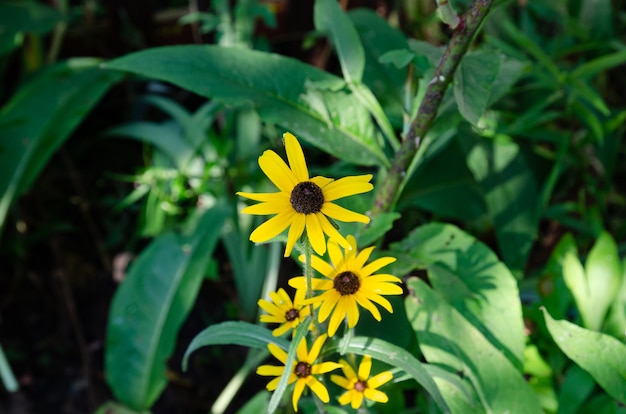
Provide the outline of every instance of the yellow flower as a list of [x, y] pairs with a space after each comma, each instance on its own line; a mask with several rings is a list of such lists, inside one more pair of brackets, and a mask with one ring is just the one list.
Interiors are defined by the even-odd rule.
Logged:
[[387, 395], [381, 391], [375, 389], [393, 379], [392, 373], [388, 371], [383, 372], [370, 378], [370, 374], [372, 362], [370, 356], [364, 356], [358, 369], [358, 375], [354, 370], [350, 364], [344, 360], [340, 360], [345, 377], [337, 375], [331, 375], [331, 381], [343, 388], [347, 390], [339, 399], [339, 403], [343, 405], [351, 404], [352, 408], [356, 410], [361, 406], [364, 398], [375, 402], [386, 403], [388, 399]]
[[302, 149], [295, 136], [288, 132], [283, 134], [289, 166], [272, 150], [265, 151], [259, 158], [259, 164], [262, 170], [280, 191], [275, 193], [257, 193], [237, 192], [238, 195], [261, 202], [243, 209], [243, 213], [259, 215], [277, 214], [255, 229], [250, 236], [250, 240], [257, 243], [272, 239], [289, 227], [285, 256], [289, 256], [296, 242], [306, 229], [307, 236], [316, 253], [323, 255], [326, 249], [325, 234], [336, 239], [344, 248], [350, 246], [329, 220], [328, 217], [339, 221], [369, 223], [369, 217], [352, 211], [333, 203], [337, 199], [370, 191], [374, 188], [370, 182], [372, 175], [349, 176], [336, 180], [320, 176], [310, 178]]
[[[288, 384], [295, 383], [292, 399], [293, 409], [298, 411], [298, 402], [303, 392], [306, 384], [319, 398], [322, 402], [328, 403], [330, 399], [326, 388], [314, 375], [323, 374], [342, 367], [341, 364], [334, 362], [324, 362], [317, 364], [314, 364], [328, 335], [323, 334], [314, 343], [310, 351], [308, 351], [306, 337], [298, 344], [296, 358], [293, 365], [290, 369]], [[277, 376], [267, 384], [266, 388], [270, 391], [275, 390], [286, 367], [282, 366], [266, 365], [262, 365], [257, 368], [257, 374], [264, 376]], [[287, 358], [287, 353], [275, 344], [269, 344], [268, 348], [272, 355], [285, 365]]]
[[282, 325], [272, 331], [274, 336], [281, 336], [290, 329], [295, 329], [310, 313], [310, 306], [303, 304], [305, 294], [305, 290], [297, 290], [295, 294], [293, 302], [288, 295], [285, 290], [281, 288], [276, 292], [271, 292], [270, 295], [272, 302], [262, 299], [257, 302], [259, 306], [269, 314], [260, 315], [260, 321], [267, 323], [277, 323]]
[[[318, 318], [320, 323], [325, 321], [334, 309], [328, 328], [328, 336], [333, 336], [342, 320], [347, 317], [349, 328], [353, 328], [357, 323], [359, 318], [358, 304], [368, 310], [377, 321], [381, 320], [380, 312], [374, 303], [379, 304], [392, 314], [392, 305], [382, 295], [395, 295], [402, 294], [402, 288], [394, 283], [402, 282], [398, 277], [388, 274], [372, 274], [397, 259], [390, 257], [382, 257], [366, 265], [368, 259], [375, 247], [369, 247], [358, 253], [355, 238], [351, 235], [346, 238], [350, 245], [343, 254], [336, 240], [331, 239], [328, 243], [328, 252], [331, 260], [330, 264], [316, 256], [312, 256], [312, 267], [323, 275], [323, 279], [312, 279], [312, 289], [326, 291], [320, 295], [307, 300], [306, 303], [314, 303], [321, 302]], [[296, 289], [306, 289], [306, 277], [294, 277], [288, 283]]]

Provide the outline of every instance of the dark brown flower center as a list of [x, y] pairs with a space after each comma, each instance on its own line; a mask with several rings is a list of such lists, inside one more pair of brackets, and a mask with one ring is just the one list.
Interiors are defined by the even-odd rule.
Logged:
[[305, 378], [311, 375], [311, 365], [305, 362], [298, 362], [295, 367], [294, 372], [297, 377], [301, 378]]
[[367, 384], [363, 381], [357, 381], [354, 386], [354, 389], [359, 392], [365, 392], [363, 391], [367, 388]]
[[342, 295], [350, 295], [354, 294], [359, 290], [360, 286], [360, 281], [357, 275], [350, 271], [345, 271], [337, 275], [333, 280], [333, 285], [336, 291], [337, 291]]
[[306, 214], [316, 213], [320, 211], [324, 202], [324, 197], [322, 189], [314, 183], [309, 181], [301, 182], [296, 185], [291, 192], [290, 201], [293, 208], [296, 212]]
[[289, 309], [285, 314], [285, 319], [288, 321], [292, 321], [298, 318], [299, 316], [299, 311], [295, 309]]

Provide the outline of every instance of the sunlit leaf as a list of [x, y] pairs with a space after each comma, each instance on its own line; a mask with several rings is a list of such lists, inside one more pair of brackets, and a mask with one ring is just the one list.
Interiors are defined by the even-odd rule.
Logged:
[[480, 52], [471, 53], [464, 56], [455, 75], [454, 94], [460, 112], [466, 120], [475, 125], [477, 124], [487, 106], [493, 84], [496, 79], [500, 66], [500, 57], [497, 53], [480, 51]]

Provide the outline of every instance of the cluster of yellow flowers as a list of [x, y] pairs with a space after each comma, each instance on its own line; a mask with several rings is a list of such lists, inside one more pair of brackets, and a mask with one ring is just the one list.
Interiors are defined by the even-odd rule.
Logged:
[[[326, 339], [335, 335], [342, 321], [346, 321], [348, 329], [354, 328], [359, 320], [359, 307], [368, 310], [377, 321], [382, 320], [378, 305], [393, 313], [391, 303], [382, 296], [402, 294], [399, 277], [388, 274], [373, 274], [396, 259], [392, 257], [382, 257], [367, 263], [374, 247], [357, 250], [356, 240], [352, 235], [342, 236], [330, 220], [369, 223], [369, 218], [333, 203], [336, 199], [372, 191], [371, 175], [350, 176], [335, 180], [320, 176], [310, 178], [303, 151], [296, 137], [287, 132], [283, 136], [289, 165], [273, 151], [267, 150], [258, 158], [261, 169], [280, 191], [273, 193], [257, 193], [237, 192], [238, 195], [260, 202], [244, 208], [243, 213], [259, 215], [276, 215], [252, 231], [250, 240], [258, 243], [268, 241], [288, 229], [285, 257], [289, 256], [300, 238], [319, 256], [308, 254], [300, 255], [299, 260], [318, 272], [321, 277], [307, 274], [289, 279], [289, 285], [295, 289], [293, 301], [283, 288], [270, 294], [271, 301], [259, 299], [259, 306], [267, 313], [260, 316], [261, 322], [279, 324], [272, 334], [280, 336], [294, 330], [306, 317], [313, 317], [328, 330], [320, 335], [317, 329], [310, 332], [315, 337], [312, 347], [308, 349], [306, 337], [297, 345], [297, 357], [289, 371], [288, 384], [295, 383], [292, 398], [294, 410], [298, 410], [298, 402], [306, 386], [324, 403], [330, 402], [328, 390], [318, 376], [340, 368], [345, 376], [331, 375], [330, 380], [346, 390], [338, 399], [339, 403], [358, 409], [365, 399], [377, 402], [386, 402], [389, 398], [377, 388], [392, 379], [392, 374], [386, 371], [370, 377], [372, 361], [370, 356], [364, 356], [356, 371], [352, 364], [343, 359], [338, 362], [318, 361]], [[276, 377], [266, 385], [269, 391], [275, 390], [286, 367], [287, 352], [271, 343], [268, 347], [272, 355], [282, 362], [283, 366], [263, 365], [256, 370], [259, 375]], [[321, 258], [327, 251], [330, 261]]]

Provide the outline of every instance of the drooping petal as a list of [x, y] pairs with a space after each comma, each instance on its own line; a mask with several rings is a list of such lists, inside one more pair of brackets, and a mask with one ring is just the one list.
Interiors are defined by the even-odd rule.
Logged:
[[306, 378], [306, 382], [309, 387], [320, 399], [323, 403], [328, 403], [330, 399], [328, 392], [325, 386], [313, 376], [309, 376]]
[[372, 364], [372, 360], [371, 356], [367, 355], [365, 355], [362, 359], [358, 369], [358, 376], [359, 380], [363, 381], [367, 381], [370, 375]]
[[267, 149], [259, 158], [258, 163], [264, 173], [272, 182], [277, 187], [283, 192], [290, 194], [292, 190], [298, 182], [293, 172], [281, 158], [273, 151]]
[[342, 296], [338, 301], [334, 311], [330, 319], [328, 327], [328, 334], [331, 338], [335, 334], [341, 322], [345, 319], [346, 313], [346, 302]]
[[393, 313], [393, 309], [389, 301], [383, 297], [375, 293], [366, 291], [367, 290], [362, 289], [359, 291], [363, 291], [364, 296], [365, 296], [370, 300], [380, 305], [388, 311], [388, 312]]
[[285, 250], [284, 257], [289, 257], [295, 244], [302, 234], [304, 230], [305, 224], [305, 215], [298, 213], [294, 213], [290, 228], [289, 227], [288, 237]]
[[381, 403], [385, 403], [388, 402], [388, 398], [386, 394], [379, 390], [374, 389], [370, 388], [366, 388], [363, 393], [366, 398], [373, 401]]
[[359, 291], [355, 295], [357, 302], [364, 308], [368, 310], [377, 321], [380, 321], [382, 318], [380, 312], [374, 304], [370, 301], [366, 295]]
[[292, 397], [292, 401], [293, 407], [296, 412], [298, 411], [298, 403], [303, 391], [305, 387], [305, 380], [299, 379], [298, 380], [295, 385]]
[[269, 391], [274, 391], [277, 387], [280, 381], [281, 376], [277, 376], [279, 377], [275, 378], [269, 382], [266, 386], [266, 389]]
[[372, 274], [380, 269], [385, 266], [396, 261], [395, 257], [382, 257], [373, 261], [362, 268], [361, 274], [364, 276], [368, 276]]
[[326, 201], [332, 201], [340, 198], [363, 193], [373, 190], [373, 185], [369, 182], [374, 175], [368, 174], [366, 175], [344, 177], [334, 181], [323, 188]]
[[289, 331], [292, 327], [290, 323], [285, 323], [280, 326], [272, 331], [272, 335], [278, 337], [283, 335]]
[[344, 222], [358, 222], [366, 224], [370, 222], [370, 218], [368, 216], [358, 213], [352, 211], [331, 202], [326, 201], [322, 206], [321, 211], [324, 214], [336, 220]]
[[348, 327], [351, 328], [355, 327], [358, 322], [359, 318], [359, 312], [356, 299], [353, 294], [348, 296], [344, 296], [344, 300], [346, 303], [346, 313], [348, 321]]
[[351, 404], [352, 408], [356, 410], [357, 409], [360, 407], [363, 401], [363, 393], [359, 392], [354, 392], [352, 395], [352, 399]]
[[296, 212], [291, 212], [293, 213], [279, 214], [265, 222], [255, 229], [250, 236], [250, 240], [256, 243], [264, 242], [273, 238], [286, 229], [290, 224]]
[[323, 230], [318, 217], [319, 212], [314, 214], [309, 214], [305, 215], [306, 219], [306, 229], [308, 238], [315, 252], [319, 255], [323, 255], [326, 250], [326, 243]]
[[286, 151], [289, 164], [298, 182], [309, 181], [309, 175], [303, 151], [298, 141], [294, 135], [288, 132], [283, 134], [283, 138], [285, 143]]
[[377, 388], [391, 380], [393, 377], [392, 373], [388, 371], [384, 371], [384, 372], [378, 374], [374, 376], [367, 381], [368, 388]]

